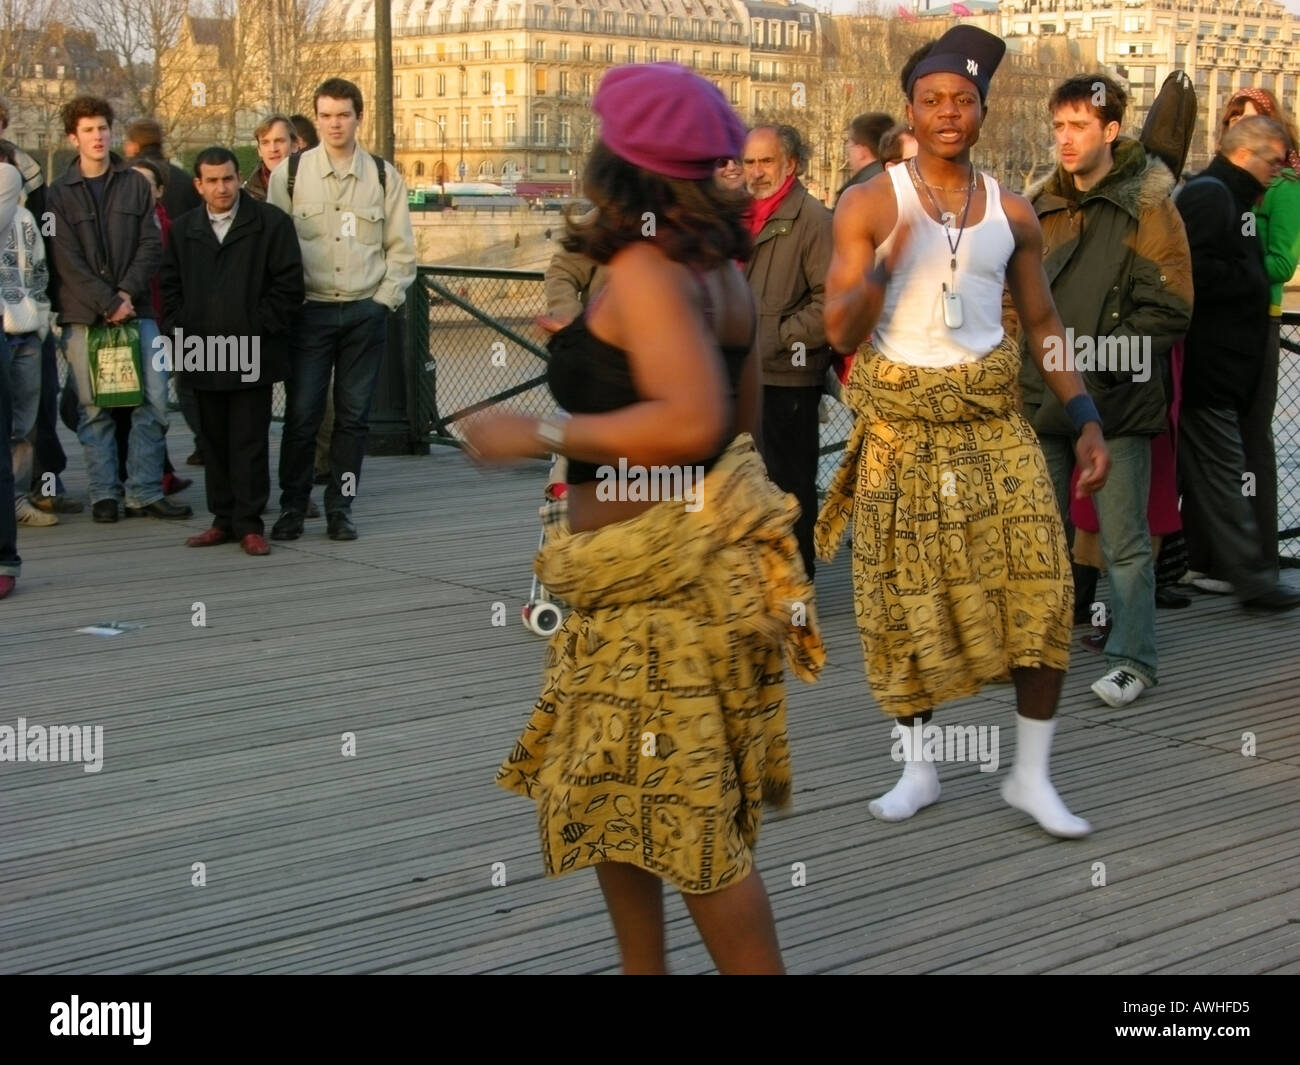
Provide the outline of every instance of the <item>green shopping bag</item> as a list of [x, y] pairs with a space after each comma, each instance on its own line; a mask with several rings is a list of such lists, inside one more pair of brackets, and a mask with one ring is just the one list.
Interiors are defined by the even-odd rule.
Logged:
[[92, 404], [99, 407], [131, 407], [143, 404], [142, 373], [139, 328], [137, 321], [88, 327], [87, 345]]

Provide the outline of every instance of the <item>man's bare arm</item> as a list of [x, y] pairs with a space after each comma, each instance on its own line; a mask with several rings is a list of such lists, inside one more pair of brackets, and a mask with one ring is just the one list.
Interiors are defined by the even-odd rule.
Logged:
[[890, 180], [882, 174], [865, 185], [853, 186], [846, 190], [837, 204], [833, 220], [833, 251], [826, 279], [824, 312], [827, 340], [839, 352], [853, 352], [876, 326], [883, 304], [889, 264], [876, 262], [876, 249], [894, 228], [897, 220], [897, 209]]
[[[1063, 369], [1050, 370], [1043, 364], [1050, 341], [1056, 341], [1061, 352], [1066, 352], [1064, 329], [1054, 304], [1042, 262], [1042, 232], [1031, 206], [1024, 198], [1003, 191], [1001, 200], [1015, 240], [1015, 249], [1007, 268], [1006, 280], [1018, 313], [1028, 349], [1047, 384], [1063, 405], [1087, 392], [1081, 377], [1075, 370]], [[1110, 462], [1099, 421], [1087, 421], [1074, 447], [1080, 470], [1075, 493], [1080, 497], [1090, 495], [1104, 486], [1108, 475]]]

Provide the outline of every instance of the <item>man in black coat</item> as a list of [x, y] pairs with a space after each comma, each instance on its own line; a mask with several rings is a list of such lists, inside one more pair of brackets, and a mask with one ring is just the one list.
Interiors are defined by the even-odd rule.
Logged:
[[285, 379], [288, 355], [288, 332], [295, 313], [305, 299], [301, 254], [292, 219], [277, 208], [241, 194], [237, 158], [228, 149], [213, 146], [198, 154], [194, 184], [205, 205], [175, 220], [161, 274], [165, 331], [152, 358], [169, 361], [194, 387], [205, 450], [207, 501], [214, 518], [212, 528], [185, 541], [191, 547], [211, 546], [235, 539], [249, 555], [269, 554], [262, 517], [270, 492], [268, 439], [274, 381]]
[[1211, 576], [1228, 581], [1246, 607], [1283, 611], [1300, 605], [1300, 592], [1282, 587], [1262, 556], [1252, 508], [1245, 492], [1254, 478], [1245, 461], [1241, 423], [1257, 387], [1267, 340], [1270, 287], [1252, 211], [1255, 202], [1286, 162], [1288, 141], [1283, 127], [1268, 117], [1256, 116], [1241, 120], [1224, 134], [1220, 150], [1206, 170], [1186, 185], [1175, 202], [1187, 228], [1196, 301], [1186, 340], [1178, 451], [1185, 529], [1193, 570], [1213, 570]]

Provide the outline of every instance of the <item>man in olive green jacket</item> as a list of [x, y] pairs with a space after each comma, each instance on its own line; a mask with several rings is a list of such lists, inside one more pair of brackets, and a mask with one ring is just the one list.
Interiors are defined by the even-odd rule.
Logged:
[[[1108, 671], [1091, 689], [1109, 706], [1125, 706], [1157, 682], [1158, 660], [1155, 637], [1155, 580], [1147, 513], [1151, 473], [1151, 439], [1166, 429], [1169, 351], [1190, 323], [1193, 296], [1190, 253], [1183, 223], [1171, 199], [1174, 180], [1167, 167], [1135, 141], [1118, 137], [1126, 101], [1123, 89], [1102, 74], [1073, 77], [1056, 89], [1049, 103], [1059, 162], [1051, 177], [1029, 193], [1044, 235], [1044, 265], [1070, 349], [1053, 352], [1062, 368], [1078, 370], [1100, 413], [1113, 466], [1107, 484], [1095, 497], [1101, 543], [1113, 596], [1113, 628], [1105, 648]], [[1068, 519], [1074, 436], [1069, 419], [1026, 351], [1020, 377], [1026, 410], [1040, 438], [1064, 519]]]

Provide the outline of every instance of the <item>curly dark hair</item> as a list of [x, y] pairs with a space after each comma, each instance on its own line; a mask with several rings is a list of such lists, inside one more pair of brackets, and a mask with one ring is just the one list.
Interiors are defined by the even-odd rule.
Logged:
[[[747, 259], [752, 251], [752, 239], [742, 217], [750, 202], [747, 194], [730, 193], [719, 186], [713, 176], [697, 180], [668, 178], [639, 168], [596, 141], [584, 170], [584, 189], [595, 210], [579, 220], [571, 207], [566, 216], [567, 232], [561, 243], [567, 251], [581, 253], [601, 264], [607, 263], [619, 250], [637, 241], [653, 239], [672, 260], [712, 268], [732, 259]], [[653, 236], [644, 235], [648, 214], [653, 215]]]

